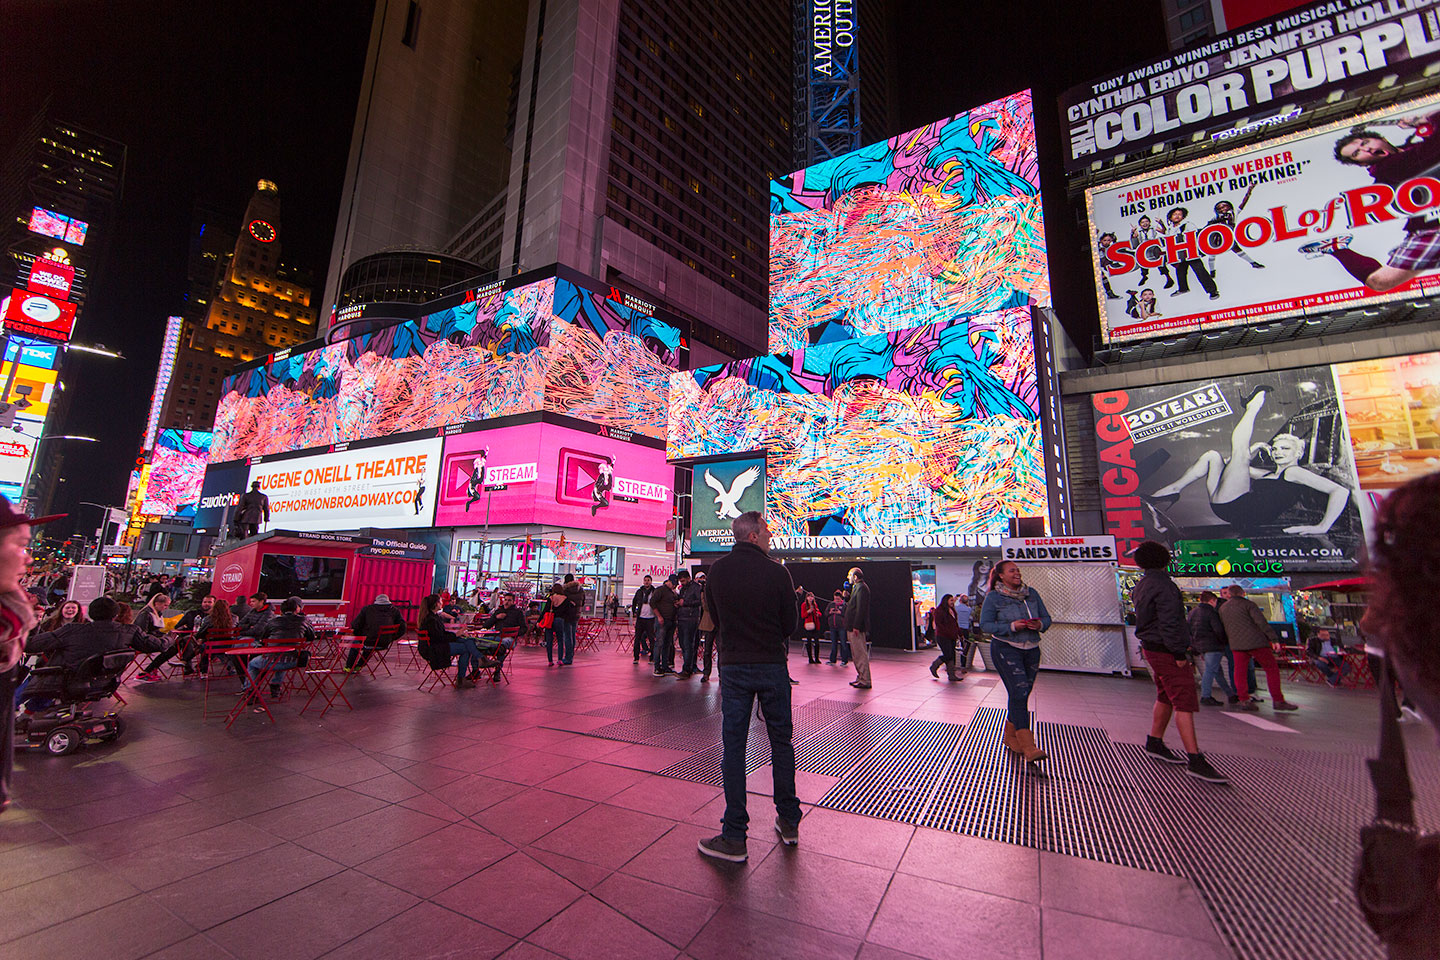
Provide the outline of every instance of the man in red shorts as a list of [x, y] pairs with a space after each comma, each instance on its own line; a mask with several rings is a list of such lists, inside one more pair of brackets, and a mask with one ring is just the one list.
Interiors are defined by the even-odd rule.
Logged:
[[[1146, 572], [1132, 589], [1131, 600], [1135, 613], [1135, 632], [1157, 688], [1151, 731], [1145, 746], [1146, 753], [1162, 762], [1186, 765], [1188, 775], [1216, 784], [1225, 784], [1229, 781], [1211, 766], [1199, 749], [1193, 718], [1199, 707], [1193, 666], [1187, 657], [1190, 639], [1180, 590], [1166, 572], [1172, 558], [1169, 550], [1163, 544], [1146, 540], [1134, 552], [1135, 563]], [[1165, 745], [1163, 737], [1173, 715], [1187, 756], [1176, 754]]]

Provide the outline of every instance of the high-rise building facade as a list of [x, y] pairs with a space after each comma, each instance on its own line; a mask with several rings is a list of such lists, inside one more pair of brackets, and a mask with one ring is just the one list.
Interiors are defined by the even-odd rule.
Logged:
[[450, 240], [505, 188], [510, 157], [507, 137], [524, 28], [524, 5], [512, 3], [476, 3], [471, 0], [376, 0], [369, 44], [324, 296], [318, 306], [326, 316], [339, 300], [343, 273], [361, 258], [395, 248], [445, 251]]
[[[312, 279], [280, 262], [282, 229], [279, 190], [272, 181], [259, 180], [230, 251], [222, 257], [200, 236], [192, 246], [192, 295], [170, 382], [156, 386], [166, 391], [158, 426], [207, 431], [213, 423], [221, 380], [234, 364], [258, 358], [316, 336], [318, 311], [312, 304]], [[204, 269], [214, 256], [215, 270], [208, 298], [201, 296]]]
[[[686, 0], [530, 0], [510, 75], [492, 77], [480, 93], [507, 113], [487, 135], [506, 146], [508, 167], [499, 190], [473, 206], [449, 240], [448, 252], [477, 264], [488, 281], [560, 263], [661, 306], [687, 323], [693, 364], [761, 352], [766, 342], [768, 182], [796, 168], [792, 133], [793, 19], [790, 5], [743, 0], [702, 3]], [[380, 199], [347, 177], [331, 277], [368, 251], [338, 239], [359, 218], [403, 220], [407, 206], [425, 207], [437, 186], [418, 177], [390, 176]], [[874, 0], [860, 20], [862, 97], [867, 141], [888, 136], [890, 79], [885, 0]], [[378, 12], [360, 108], [413, 94], [416, 78], [385, 65], [407, 57], [393, 39], [398, 28]], [[390, 154], [402, 145], [381, 146], [380, 139], [406, 140], [402, 124], [357, 123], [351, 157]], [[434, 93], [438, 103], [416, 104], [407, 124], [443, 131], [450, 99], [472, 89], [468, 76]], [[446, 2], [421, 0], [419, 50], [425, 50], [427, 18], [453, 17]], [[446, 141], [427, 131], [431, 153]]]

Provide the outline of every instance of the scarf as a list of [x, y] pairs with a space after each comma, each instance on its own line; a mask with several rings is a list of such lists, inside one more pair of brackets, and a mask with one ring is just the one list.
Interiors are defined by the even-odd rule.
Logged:
[[10, 671], [22, 657], [26, 637], [37, 621], [29, 595], [19, 591], [0, 593], [0, 672]]
[[1023, 602], [1027, 600], [1030, 588], [1022, 584], [1018, 591], [1011, 588], [1002, 581], [997, 581], [994, 589], [1006, 596]]

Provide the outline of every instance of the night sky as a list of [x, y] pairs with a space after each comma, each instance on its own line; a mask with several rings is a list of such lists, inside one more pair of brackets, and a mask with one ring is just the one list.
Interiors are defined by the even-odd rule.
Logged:
[[[13, 134], [51, 94], [62, 118], [125, 143], [129, 149], [118, 231], [110, 260], [81, 317], [77, 340], [103, 343], [126, 354], [124, 362], [80, 355], [69, 388], [78, 391], [65, 432], [101, 437], [102, 443], [74, 445], [66, 460], [56, 508], [74, 514], [80, 500], [120, 504], [148, 411], [165, 319], [183, 302], [190, 217], [196, 202], [230, 212], [234, 230], [258, 178], [274, 180], [281, 191], [284, 262], [314, 274], [320, 287], [327, 267], [373, 7], [371, 0], [328, 2], [256, 0], [233, 6], [159, 0], [141, 5], [80, 0], [5, 0], [5, 26], [0, 38], [0, 155], [14, 147]], [[997, 4], [894, 0], [897, 77], [896, 129], [909, 129], [1025, 87], [1034, 87], [1042, 151], [1050, 152], [1041, 177], [1061, 184], [1055, 96], [1071, 85], [1162, 51], [1165, 44], [1158, 0], [1129, 0], [1087, 5], [1023, 0]], [[1095, 314], [1092, 285], [1083, 256], [1065, 254], [1084, 246], [1061, 189], [1047, 190], [1046, 217], [1057, 309]], [[86, 507], [76, 523], [93, 531], [97, 511]]]

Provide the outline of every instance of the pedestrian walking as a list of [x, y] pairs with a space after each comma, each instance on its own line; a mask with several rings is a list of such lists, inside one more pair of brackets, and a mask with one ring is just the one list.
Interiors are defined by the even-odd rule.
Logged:
[[749, 725], [758, 698], [771, 748], [774, 800], [778, 816], [773, 827], [784, 845], [798, 845], [801, 810], [796, 792], [791, 693], [787, 670], [788, 642], [798, 617], [792, 582], [787, 569], [768, 556], [771, 533], [762, 514], [751, 510], [732, 521], [734, 548], [710, 567], [707, 597], [719, 636], [719, 671], [722, 711], [722, 776], [726, 803], [720, 835], [699, 842], [699, 852], [705, 856], [733, 862], [747, 860], [746, 748]]
[[1252, 700], [1246, 671], [1250, 660], [1255, 660], [1265, 672], [1273, 708], [1278, 711], [1297, 711], [1299, 706], [1284, 700], [1278, 665], [1271, 647], [1278, 638], [1257, 605], [1246, 597], [1241, 585], [1233, 584], [1226, 588], [1229, 598], [1219, 612], [1234, 659], [1234, 683], [1239, 700], [1238, 709], [1256, 711], [1260, 708]]
[[870, 614], [870, 594], [861, 569], [853, 566], [848, 573], [847, 578], [851, 585], [851, 594], [845, 609], [845, 628], [858, 678], [850, 682], [851, 686], [860, 689], [870, 689], [872, 685], [867, 642], [871, 627]]
[[1218, 597], [1214, 592], [1206, 590], [1201, 593], [1200, 602], [1187, 614], [1187, 625], [1191, 640], [1191, 647], [1203, 660], [1200, 703], [1209, 706], [1221, 706], [1221, 702], [1212, 696], [1214, 683], [1218, 681], [1224, 694], [1232, 704], [1239, 701], [1233, 685], [1234, 662], [1218, 610]]
[[959, 636], [957, 647], [958, 659], [958, 671], [962, 677], [969, 672], [970, 666], [976, 647], [973, 637], [973, 610], [966, 595], [956, 595], [953, 609]]
[[945, 594], [938, 605], [931, 611], [932, 622], [937, 643], [941, 651], [941, 655], [929, 665], [929, 671], [935, 679], [939, 679], [938, 670], [941, 665], [945, 666], [948, 679], [953, 682], [964, 679], [956, 673], [956, 646], [960, 636], [953, 594]]
[[[1131, 602], [1135, 612], [1135, 633], [1157, 689], [1156, 701], [1152, 711], [1152, 724], [1144, 751], [1154, 759], [1171, 764], [1185, 764], [1187, 775], [1216, 784], [1225, 784], [1229, 781], [1211, 766], [1199, 749], [1194, 720], [1199, 708], [1193, 666], [1187, 656], [1191, 641], [1180, 590], [1165, 570], [1173, 560], [1170, 551], [1162, 544], [1146, 540], [1134, 550], [1134, 561], [1145, 573], [1131, 590]], [[1163, 737], [1173, 717], [1185, 751], [1184, 757], [1166, 747]]]
[[991, 638], [991, 655], [1008, 695], [1008, 716], [1003, 737], [1004, 746], [1022, 755], [1027, 762], [1037, 762], [1047, 758], [1047, 753], [1038, 747], [1030, 727], [1028, 701], [1038, 674], [1041, 657], [1040, 634], [1049, 629], [1053, 622], [1038, 592], [1024, 584], [1021, 568], [1013, 561], [1006, 560], [993, 568], [981, 613], [980, 626]]

